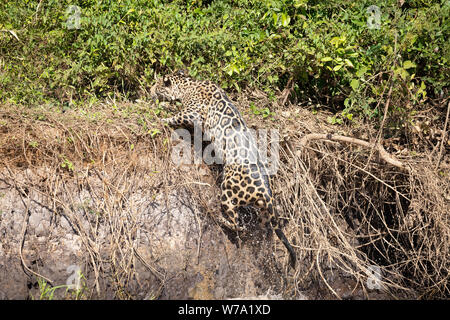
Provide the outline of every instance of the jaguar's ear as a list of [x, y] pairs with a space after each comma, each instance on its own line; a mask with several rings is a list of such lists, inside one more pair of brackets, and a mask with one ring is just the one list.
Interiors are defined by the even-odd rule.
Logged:
[[179, 75], [184, 76], [188, 76], [188, 74], [187, 70], [183, 69], [181, 69], [177, 71], [176, 74]]

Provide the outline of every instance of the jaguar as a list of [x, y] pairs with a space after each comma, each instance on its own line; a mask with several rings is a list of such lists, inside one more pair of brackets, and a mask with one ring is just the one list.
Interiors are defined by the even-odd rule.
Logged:
[[221, 206], [225, 216], [217, 217], [226, 227], [238, 233], [244, 231], [246, 227], [238, 226], [239, 207], [255, 207], [261, 214], [259, 219], [265, 227], [272, 229], [287, 249], [289, 253], [291, 267], [295, 268], [296, 255], [291, 245], [282, 231], [274, 204], [271, 176], [265, 163], [261, 161], [254, 136], [249, 129], [237, 107], [232, 103], [223, 89], [213, 82], [206, 80], [197, 80], [189, 76], [186, 70], [178, 70], [157, 80], [150, 90], [150, 94], [153, 99], [164, 100], [171, 102], [179, 101], [184, 108], [172, 117], [163, 119], [164, 123], [171, 127], [191, 127], [200, 126], [205, 135], [212, 143], [217, 158], [223, 163], [223, 178], [220, 186], [221, 192]]

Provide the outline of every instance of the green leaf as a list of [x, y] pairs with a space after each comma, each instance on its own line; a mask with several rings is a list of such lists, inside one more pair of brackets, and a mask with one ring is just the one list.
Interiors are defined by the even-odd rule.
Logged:
[[406, 61], [404, 61], [403, 64], [403, 68], [406, 69], [415, 68], [416, 66], [416, 64], [408, 60]]
[[395, 69], [394, 72], [395, 75], [400, 75], [400, 76], [403, 80], [407, 80], [405, 79], [407, 78], [409, 74], [407, 70], [401, 67], [399, 67]]
[[346, 113], [345, 116], [346, 116], [348, 120], [352, 121], [353, 117], [353, 114], [351, 113]]
[[360, 83], [360, 81], [358, 79], [353, 79], [352, 81], [351, 79], [350, 85], [355, 92], [359, 87]]
[[274, 11], [273, 15], [272, 13], [273, 25], [276, 26], [278, 21], [278, 16]]
[[352, 68], [354, 68], [354, 66], [350, 60], [348, 59], [346, 59], [344, 60], [347, 65], [348, 66]]
[[420, 87], [422, 90], [426, 89], [426, 86], [424, 82], [422, 80]]
[[358, 77], [362, 77], [367, 71], [369, 69], [365, 66], [361, 67], [356, 73], [356, 76]]
[[340, 65], [336, 65], [333, 69], [333, 71], [339, 71], [343, 66], [343, 64], [338, 64]]
[[287, 27], [288, 26], [290, 21], [290, 18], [287, 14], [283, 13], [282, 13], [281, 18], [282, 25], [283, 27]]

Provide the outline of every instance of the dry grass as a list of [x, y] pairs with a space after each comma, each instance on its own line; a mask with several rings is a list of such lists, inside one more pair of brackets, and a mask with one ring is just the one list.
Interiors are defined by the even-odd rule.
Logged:
[[[353, 280], [356, 289], [367, 290], [366, 282], [371, 273], [371, 265], [379, 266], [382, 271], [382, 290], [394, 297], [444, 298], [449, 296], [450, 241], [449, 196], [450, 187], [448, 154], [443, 154], [439, 170], [435, 170], [435, 163], [424, 157], [397, 156], [410, 169], [404, 170], [388, 165], [374, 156], [369, 148], [327, 141], [315, 141], [300, 149], [296, 149], [305, 133], [327, 133], [334, 129], [319, 116], [312, 117], [308, 111], [291, 108], [278, 115], [276, 122], [264, 121], [257, 117], [245, 116], [252, 126], [259, 127], [270, 125], [279, 128], [283, 139], [280, 166], [275, 181], [276, 203], [280, 216], [286, 219], [285, 232], [296, 249], [299, 263], [295, 272], [286, 271], [287, 289], [292, 297], [299, 296], [304, 289], [320, 281], [336, 298], [341, 296], [330, 281], [332, 275], [339, 275]], [[5, 105], [0, 112], [0, 157], [1, 178], [19, 191], [26, 204], [27, 194], [32, 190], [46, 196], [46, 204], [57, 214], [65, 214], [82, 237], [83, 243], [91, 259], [90, 263], [96, 274], [96, 288], [99, 289], [102, 274], [108, 269], [113, 276], [118, 298], [128, 298], [126, 288], [135, 271], [136, 259], [144, 263], [157, 280], [154, 295], [158, 295], [166, 280], [165, 271], [153, 261], [145, 260], [135, 247], [140, 228], [136, 218], [144, 205], [134, 196], [143, 190], [151, 190], [155, 195], [164, 194], [167, 199], [171, 190], [185, 188], [206, 214], [218, 213], [210, 190], [217, 188], [216, 173], [210, 173], [209, 177], [192, 175], [175, 168], [170, 160], [169, 132], [157, 123], [156, 116], [147, 112], [146, 106], [121, 105], [119, 109], [106, 104], [97, 106], [94, 113], [71, 110], [63, 114], [46, 109], [28, 109]], [[89, 191], [92, 203], [81, 210], [99, 213], [91, 216], [89, 226], [85, 226], [79, 219], [79, 199], [70, 198], [76, 188]], [[108, 225], [110, 253], [106, 257], [97, 236], [102, 225]], [[363, 138], [375, 137], [377, 133], [362, 125], [358, 130]], [[30, 170], [41, 178], [29, 178], [27, 174]], [[344, 128], [342, 134], [354, 134]], [[153, 136], [154, 128], [162, 132]], [[93, 178], [101, 183], [93, 184]]]

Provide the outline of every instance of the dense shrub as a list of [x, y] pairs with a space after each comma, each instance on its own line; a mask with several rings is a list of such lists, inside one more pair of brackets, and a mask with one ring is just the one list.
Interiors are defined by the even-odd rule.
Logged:
[[[0, 100], [18, 103], [35, 104], [48, 102], [59, 103], [90, 97], [102, 97], [119, 93], [129, 98], [139, 96], [139, 89], [151, 84], [155, 75], [186, 66], [195, 77], [212, 79], [230, 90], [253, 87], [265, 90], [269, 96], [275, 96], [280, 90], [289, 89], [291, 99], [303, 100], [308, 97], [341, 112], [332, 120], [337, 122], [357, 116], [380, 119], [383, 110], [376, 102], [393, 82], [393, 112], [404, 115], [411, 111], [406, 106], [419, 104], [429, 97], [439, 97], [447, 94], [450, 76], [449, 67], [449, 1], [418, 0], [414, 1], [360, 1], [338, 0], [330, 3], [310, 0], [254, 1], [250, 0], [230, 1], [156, 1], [138, 0], [104, 1], [84, 0], [42, 1], [24, 0], [1, 2], [0, 8]], [[80, 28], [67, 28], [76, 14], [70, 5], [76, 5], [80, 10]], [[367, 10], [372, 5], [378, 6], [380, 19]]]

